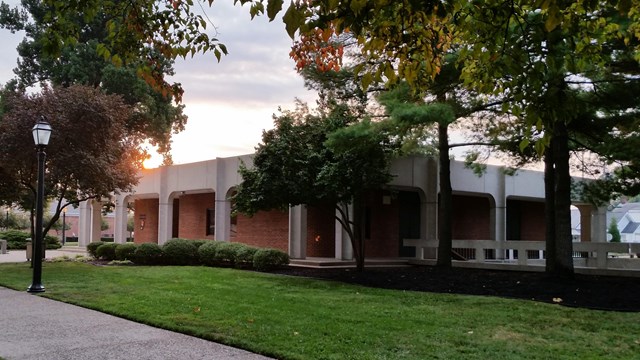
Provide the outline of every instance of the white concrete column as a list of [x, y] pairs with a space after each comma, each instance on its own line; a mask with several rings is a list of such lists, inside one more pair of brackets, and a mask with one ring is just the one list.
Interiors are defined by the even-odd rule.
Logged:
[[158, 215], [158, 245], [162, 245], [171, 238], [173, 226], [173, 198], [174, 198], [169, 189], [168, 180], [168, 167], [161, 167], [159, 172], [160, 180], [159, 202]]
[[297, 259], [306, 259], [307, 241], [307, 205], [297, 205], [289, 208], [289, 257]]
[[491, 226], [490, 230], [491, 234], [491, 239], [497, 242], [496, 247], [496, 253], [495, 255], [496, 259], [504, 259], [505, 255], [501, 245], [506, 241], [506, 201], [507, 203], [506, 194], [506, 175], [503, 168], [500, 167], [496, 187], [496, 192], [494, 195], [494, 199], [495, 203], [490, 215], [490, 222]]
[[91, 208], [88, 201], [84, 201], [79, 204], [79, 217], [78, 242], [79, 247], [86, 247], [91, 241], [91, 219], [92, 217], [91, 212]]
[[606, 207], [601, 207], [595, 208], [592, 210], [591, 225], [591, 242], [606, 242], [607, 234], [607, 229], [606, 214], [607, 210]]
[[91, 233], [90, 242], [97, 242], [101, 240], [102, 212], [101, 214], [102, 207], [102, 203], [96, 200], [92, 200], [90, 204], [91, 208]]
[[216, 169], [215, 200], [215, 224], [214, 239], [220, 241], [230, 241], [231, 237], [230, 235], [231, 219], [231, 202], [227, 198], [227, 194], [228, 188], [225, 179], [225, 166], [224, 159], [220, 158], [216, 158]]
[[161, 193], [159, 198], [158, 221], [158, 245], [162, 245], [171, 238], [172, 234], [173, 210], [173, 198]]
[[[345, 231], [341, 223], [337, 219], [335, 222], [335, 258], [339, 260], [353, 260], [353, 247], [350, 239], [348, 235], [347, 231]], [[349, 218], [353, 219], [353, 205], [348, 205], [347, 211], [349, 215]], [[341, 217], [340, 212], [336, 209], [336, 217]]]
[[128, 196], [121, 194], [116, 195], [115, 206], [114, 231], [114, 243], [125, 243], [127, 238], [128, 208], [127, 210]]
[[230, 241], [230, 229], [231, 225], [230, 221], [231, 217], [231, 202], [227, 200], [223, 199], [218, 199], [219, 192], [216, 192], [215, 209], [215, 230], [214, 239], [220, 241]]

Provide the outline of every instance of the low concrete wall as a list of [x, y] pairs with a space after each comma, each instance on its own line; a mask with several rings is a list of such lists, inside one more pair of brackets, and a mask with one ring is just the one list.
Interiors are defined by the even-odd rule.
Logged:
[[[511, 270], [520, 271], [544, 271], [545, 265], [545, 259], [537, 255], [544, 255], [545, 241], [509, 241], [499, 242], [491, 240], [454, 240], [452, 245], [453, 249], [472, 249], [475, 258], [465, 261], [453, 261], [453, 265], [459, 267]], [[640, 244], [632, 243], [607, 243], [582, 242], [573, 244], [573, 252], [587, 255], [584, 257], [574, 257], [575, 273], [640, 277], [640, 258], [632, 255], [640, 253]], [[432, 250], [438, 248], [438, 240], [410, 239], [404, 239], [405, 246], [416, 246], [418, 254], [437, 253]], [[410, 261], [415, 264], [435, 264], [435, 258], [426, 259], [423, 257]], [[487, 251], [494, 253], [493, 258], [486, 258]], [[532, 252], [537, 258], [528, 258]]]

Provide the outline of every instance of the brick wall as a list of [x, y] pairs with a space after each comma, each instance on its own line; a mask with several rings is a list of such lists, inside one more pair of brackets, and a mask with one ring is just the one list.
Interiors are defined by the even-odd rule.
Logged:
[[[370, 238], [365, 240], [365, 258], [395, 258], [399, 256], [399, 202], [396, 196], [391, 196], [390, 192], [380, 191], [373, 191], [367, 197], [367, 206], [370, 212]], [[383, 198], [385, 195], [390, 204], [383, 204]]]
[[178, 237], [188, 239], [214, 239], [214, 235], [206, 235], [207, 219], [207, 209], [213, 209], [215, 205], [215, 193], [207, 193], [203, 194], [192, 194], [180, 196], [179, 204]]
[[288, 211], [271, 210], [259, 212], [252, 217], [248, 217], [241, 214], [237, 215], [236, 236], [231, 240], [234, 242], [239, 242], [258, 247], [264, 248], [268, 247], [277, 249], [288, 252], [288, 228], [289, 216]]
[[544, 216], [545, 218], [545, 207], [544, 202], [524, 201], [520, 201], [521, 205], [520, 210], [521, 208], [521, 240], [530, 240], [545, 241], [545, 236], [546, 226]]
[[[158, 243], [158, 219], [159, 203], [158, 199], [139, 199], [135, 201], [134, 235], [134, 243]], [[144, 220], [144, 228], [140, 228]]]
[[476, 196], [454, 195], [453, 200], [452, 235], [454, 240], [490, 240], [490, 203], [488, 198]]
[[307, 206], [307, 251], [306, 255], [309, 257], [325, 257], [334, 258], [335, 256], [335, 206], [325, 206], [319, 207]]

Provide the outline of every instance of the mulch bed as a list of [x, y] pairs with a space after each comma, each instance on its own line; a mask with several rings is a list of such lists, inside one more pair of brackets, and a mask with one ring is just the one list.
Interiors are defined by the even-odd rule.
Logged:
[[558, 279], [552, 278], [543, 273], [487, 270], [460, 268], [445, 269], [429, 266], [417, 266], [415, 267], [389, 268], [372, 268], [360, 273], [353, 269], [318, 268], [307, 268], [291, 267], [276, 271], [277, 273], [295, 276], [302, 276], [337, 281], [370, 287], [425, 292], [493, 296], [537, 301], [575, 307], [616, 311], [640, 312], [640, 278], [584, 275], [577, 274], [571, 279]]

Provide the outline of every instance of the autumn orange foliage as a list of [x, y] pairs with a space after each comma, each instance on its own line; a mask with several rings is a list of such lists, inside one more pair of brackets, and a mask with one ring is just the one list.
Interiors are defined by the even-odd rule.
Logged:
[[344, 45], [337, 41], [337, 33], [334, 27], [330, 27], [327, 29], [316, 28], [308, 32], [301, 35], [299, 40], [295, 41], [289, 54], [296, 64], [296, 69], [299, 73], [308, 66], [315, 66], [319, 72], [335, 71], [339, 71], [343, 63]]

